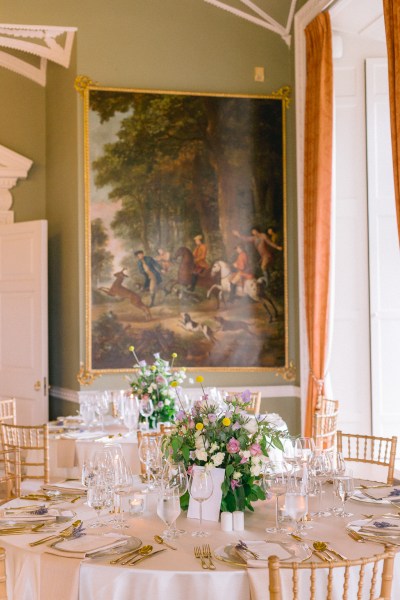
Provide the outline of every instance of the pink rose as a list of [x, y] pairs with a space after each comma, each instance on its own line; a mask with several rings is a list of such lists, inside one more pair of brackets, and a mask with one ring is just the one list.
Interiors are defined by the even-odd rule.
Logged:
[[235, 438], [231, 438], [227, 444], [226, 447], [228, 452], [234, 454], [234, 453], [238, 453], [240, 449], [240, 443]]
[[233, 490], [241, 485], [239, 483], [237, 480], [233, 479], [232, 478], [230, 485], [231, 485], [231, 489]]
[[257, 443], [253, 443], [250, 447], [249, 449], [252, 456], [259, 456], [262, 454], [262, 450], [259, 444]]

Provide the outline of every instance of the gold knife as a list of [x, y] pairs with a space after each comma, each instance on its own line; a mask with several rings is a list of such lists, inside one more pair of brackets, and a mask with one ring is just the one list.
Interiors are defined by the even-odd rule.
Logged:
[[132, 566], [137, 564], [142, 561], [152, 557], [159, 553], [164, 552], [168, 549], [164, 548], [163, 548], [145, 556], [143, 556], [138, 559], [136, 559], [129, 563], [129, 566]]

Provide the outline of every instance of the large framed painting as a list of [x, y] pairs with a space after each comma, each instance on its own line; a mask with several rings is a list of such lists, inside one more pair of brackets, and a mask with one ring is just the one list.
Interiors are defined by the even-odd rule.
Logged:
[[166, 358], [177, 353], [179, 365], [198, 370], [282, 370], [288, 367], [287, 247], [286, 238], [286, 140], [285, 115], [288, 104], [288, 88], [269, 96], [243, 96], [109, 88], [95, 85], [86, 79], [81, 89], [84, 100], [86, 227], [86, 361], [89, 372], [107, 373], [129, 371], [133, 368], [132, 345], [140, 358], [151, 362], [156, 351]]

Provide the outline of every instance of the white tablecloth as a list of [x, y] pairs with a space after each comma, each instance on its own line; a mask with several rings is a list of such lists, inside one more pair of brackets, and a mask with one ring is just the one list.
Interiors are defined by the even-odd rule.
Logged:
[[[231, 600], [265, 600], [268, 596], [268, 569], [248, 569], [238, 568], [218, 561], [215, 572], [202, 570], [198, 560], [193, 556], [193, 547], [203, 541], [193, 537], [189, 534], [198, 527], [198, 522], [181, 516], [177, 526], [186, 529], [188, 533], [176, 541], [177, 551], [169, 550], [134, 567], [110, 566], [104, 559], [86, 560], [80, 564], [79, 579], [79, 600], [141, 600], [148, 597], [152, 600], [221, 600], [225, 594]], [[57, 556], [58, 561], [68, 567], [63, 577], [63, 568], [57, 568], [60, 591], [58, 597], [44, 595], [40, 592], [49, 587], [47, 578], [53, 578], [54, 572], [50, 569], [43, 569], [43, 564], [48, 564], [47, 559], [43, 559], [44, 547], [29, 548], [28, 541], [39, 539], [37, 535], [5, 536], [1, 541], [7, 552], [7, 573], [9, 600], [78, 600], [72, 584], [71, 559]], [[380, 506], [349, 501], [348, 508], [356, 515], [346, 520], [336, 517], [315, 520], [306, 537], [329, 541], [333, 547], [350, 559], [371, 555], [382, 551], [382, 546], [374, 543], [357, 544], [344, 533], [345, 522], [358, 518], [364, 512], [382, 514], [389, 508]], [[204, 522], [211, 535], [205, 540], [213, 549], [242, 539], [247, 540], [266, 539], [265, 526], [271, 526], [274, 518], [274, 502], [270, 501], [259, 503], [254, 514], [245, 512], [245, 531], [240, 533], [222, 533], [218, 523]], [[154, 534], [162, 532], [164, 526], [155, 513], [155, 496], [149, 498], [148, 510], [143, 517], [130, 520], [129, 533], [138, 537], [145, 543], [151, 543], [158, 548], [153, 539]], [[73, 506], [85, 523], [94, 516], [93, 511], [81, 502]], [[393, 587], [393, 600], [400, 600], [400, 587], [395, 583]], [[395, 582], [400, 576], [400, 557], [396, 557]], [[355, 597], [354, 590], [350, 589], [349, 597]], [[317, 580], [324, 575], [319, 570]], [[329, 494], [332, 486], [328, 486]]]

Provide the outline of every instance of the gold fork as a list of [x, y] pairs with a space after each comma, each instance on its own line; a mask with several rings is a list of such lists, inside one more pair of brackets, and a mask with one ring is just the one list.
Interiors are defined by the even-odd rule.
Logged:
[[54, 534], [45, 538], [43, 538], [34, 542], [29, 543], [29, 545], [33, 547], [47, 542], [48, 541], [58, 538], [61, 538], [68, 537], [74, 530], [76, 528], [80, 525], [82, 521], [81, 520], [77, 520], [68, 527], [62, 530], [57, 534]]
[[196, 558], [200, 559], [202, 568], [204, 569], [208, 569], [206, 562], [203, 557], [202, 551], [200, 547], [195, 546], [194, 549], [194, 554]]
[[204, 544], [202, 548], [202, 555], [204, 559], [208, 559], [209, 565], [208, 564], [208, 569], [213, 570], [217, 569], [212, 561], [212, 555], [210, 546], [208, 544]]

